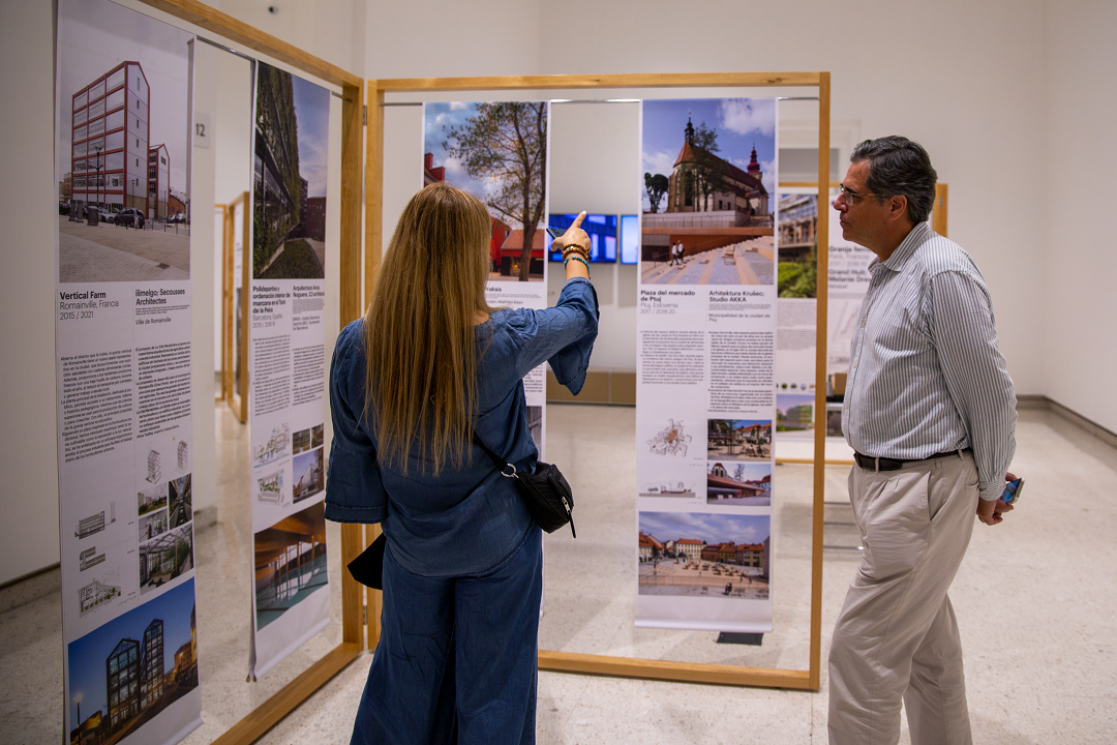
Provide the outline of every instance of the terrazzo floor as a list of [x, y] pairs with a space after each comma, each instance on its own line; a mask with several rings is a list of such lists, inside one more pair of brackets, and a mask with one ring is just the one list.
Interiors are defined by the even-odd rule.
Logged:
[[[1028, 480], [1021, 506], [998, 527], [978, 526], [951, 594], [963, 635], [974, 742], [989, 745], [1117, 743], [1117, 619], [1117, 541], [1117, 451], [1050, 412], [1023, 411], [1013, 470]], [[758, 646], [716, 644], [716, 633], [635, 628], [632, 622], [635, 584], [631, 548], [636, 529], [631, 489], [635, 482], [634, 409], [555, 405], [547, 409], [548, 459], [560, 464], [577, 494], [577, 541], [561, 531], [547, 538], [545, 612], [541, 627], [541, 648], [671, 660], [803, 669], [809, 664], [810, 467], [777, 466], [775, 476], [773, 600], [774, 628]], [[543, 744], [638, 743], [652, 742], [801, 744], [826, 742], [826, 660], [831, 629], [858, 559], [844, 506], [828, 503], [822, 594], [822, 689], [816, 693], [684, 684], [541, 672], [539, 684], [538, 741]], [[254, 684], [246, 683], [249, 567], [245, 430], [219, 407], [216, 436], [220, 458], [218, 524], [197, 534], [198, 629], [204, 724], [183, 741], [191, 745], [210, 742], [340, 641], [340, 593], [334, 593], [331, 625]], [[57, 744], [62, 737], [62, 641], [58, 593], [0, 614], [0, 742]], [[371, 656], [365, 653], [259, 741], [268, 745], [346, 743]], [[829, 467], [826, 474], [826, 501], [844, 501], [846, 467]], [[330, 553], [330, 582], [339, 580], [337, 551]], [[330, 523], [327, 541], [338, 546], [338, 527]], [[909, 743], [905, 723], [900, 742]]]

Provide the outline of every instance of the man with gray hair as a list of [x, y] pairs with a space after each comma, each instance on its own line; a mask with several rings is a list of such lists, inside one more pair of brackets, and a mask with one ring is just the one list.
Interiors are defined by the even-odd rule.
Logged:
[[971, 743], [959, 631], [947, 592], [968, 546], [975, 516], [988, 526], [998, 524], [1011, 507], [1000, 500], [1015, 447], [1015, 392], [997, 343], [989, 291], [973, 260], [958, 245], [934, 233], [927, 223], [935, 197], [936, 173], [924, 148], [905, 138], [895, 136], [866, 141], [856, 146], [836, 204], [844, 237], [871, 250], [877, 257], [870, 265], [871, 279], [852, 344], [842, 426], [857, 461], [849, 476], [849, 493], [865, 551], [834, 630], [830, 656], [829, 738], [831, 745], [892, 745], [899, 740], [901, 703], [906, 707], [913, 745]]

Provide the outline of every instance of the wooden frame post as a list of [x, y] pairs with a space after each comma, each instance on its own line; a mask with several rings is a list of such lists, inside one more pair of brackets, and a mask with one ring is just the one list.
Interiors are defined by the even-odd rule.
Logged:
[[[819, 92], [818, 246], [828, 245], [830, 120], [830, 72], [798, 72], [794, 73], [635, 74], [391, 79], [369, 80], [368, 157], [366, 176], [366, 303], [369, 299], [380, 260], [383, 223], [383, 106], [385, 93], [451, 91], [535, 90], [614, 88], [711, 88], [816, 87]], [[545, 670], [677, 681], [808, 690], [818, 690], [820, 681], [821, 624], [825, 428], [818, 426], [816, 413], [813, 502], [810, 643], [809, 670], [755, 668], [642, 659], [539, 650], [539, 668]], [[819, 287], [816, 324], [819, 329], [827, 328], [826, 290], [827, 264], [825, 251], [818, 251]], [[819, 336], [816, 378], [816, 411], [825, 412], [826, 336]], [[371, 623], [369, 629], [370, 648], [376, 644]]]
[[[248, 413], [248, 359], [247, 340], [248, 296], [247, 291], [242, 291], [239, 310], [242, 320], [239, 337], [236, 326], [236, 283], [238, 279], [234, 276], [236, 235], [235, 220], [237, 208], [242, 209], [241, 240], [242, 250], [249, 245], [250, 225], [249, 194], [246, 190], [236, 197], [226, 206], [225, 213], [223, 272], [223, 361], [223, 388], [227, 387], [226, 402], [239, 422], [246, 423]], [[243, 270], [241, 281], [242, 290], [246, 288]], [[239, 376], [235, 373], [239, 369]]]
[[[362, 303], [360, 283], [361, 247], [361, 182], [364, 79], [196, 0], [139, 0], [149, 6], [337, 87], [342, 89], [342, 166], [340, 260], [341, 283], [340, 318], [342, 328], [361, 314]], [[362, 614], [363, 588], [344, 570], [340, 578], [342, 589], [342, 642], [214, 741], [217, 745], [246, 745], [253, 743], [363, 652]], [[361, 525], [342, 525], [342, 563], [362, 552]], [[242, 366], [242, 380], [247, 380], [247, 366]], [[244, 261], [246, 272], [250, 272], [251, 259]], [[242, 292], [242, 300], [247, 304], [247, 292]], [[246, 211], [245, 224], [252, 218]]]

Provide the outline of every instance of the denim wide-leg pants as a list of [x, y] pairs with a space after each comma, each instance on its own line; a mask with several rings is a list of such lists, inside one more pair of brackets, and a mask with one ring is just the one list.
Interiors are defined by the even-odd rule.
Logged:
[[537, 639], [542, 587], [542, 532], [533, 526], [517, 550], [500, 564], [482, 575], [441, 578], [425, 577], [409, 573], [393, 561], [390, 549], [385, 552], [383, 576], [384, 589], [381, 634], [354, 725], [351, 745], [534, 744], [535, 738], [537, 683]]

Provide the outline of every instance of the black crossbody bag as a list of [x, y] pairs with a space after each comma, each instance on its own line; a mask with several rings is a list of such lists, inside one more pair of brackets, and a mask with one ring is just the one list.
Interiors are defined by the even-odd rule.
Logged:
[[569, 522], [573, 536], [577, 538], [572, 518], [574, 501], [570, 485], [555, 465], [537, 461], [535, 473], [522, 473], [517, 471], [515, 465], [509, 463], [486, 446], [474, 431], [473, 442], [484, 451], [499, 471], [502, 476], [515, 479], [515, 484], [525, 504], [536, 523], [547, 533], [552, 533]]
[[[576, 538], [572, 515], [574, 499], [568, 482], [555, 465], [537, 461], [537, 473], [519, 473], [516, 468], [485, 446], [474, 432], [473, 440], [486, 454], [503, 476], [515, 479], [517, 489], [536, 523], [547, 533], [552, 533], [569, 522], [572, 536]], [[365, 586], [381, 590], [386, 536], [382, 533], [367, 549], [346, 566], [354, 579]]]

